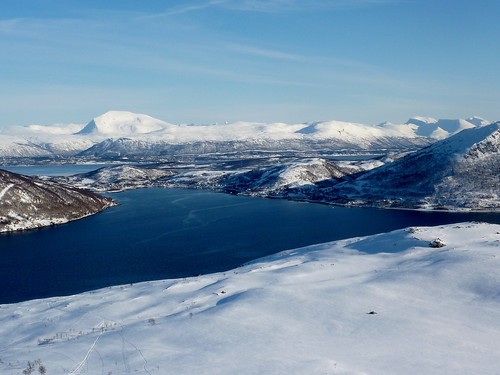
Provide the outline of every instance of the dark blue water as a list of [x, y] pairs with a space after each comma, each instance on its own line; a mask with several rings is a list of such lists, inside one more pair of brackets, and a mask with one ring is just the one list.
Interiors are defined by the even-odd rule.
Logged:
[[42, 165], [20, 166], [1, 166], [0, 168], [8, 171], [20, 174], [27, 175], [59, 176], [66, 176], [81, 173], [89, 172], [97, 169], [103, 167], [111, 165], [109, 164], [68, 164], [64, 165]]
[[0, 304], [50, 296], [71, 294], [107, 286], [156, 279], [184, 277], [231, 269], [251, 260], [287, 249], [339, 239], [383, 232], [414, 225], [433, 225], [463, 221], [476, 220], [500, 223], [500, 214], [459, 214], [370, 209], [353, 209], [287, 201], [235, 196], [194, 190], [142, 189], [113, 195], [121, 204], [97, 215], [64, 225], [29, 232], [0, 235]]

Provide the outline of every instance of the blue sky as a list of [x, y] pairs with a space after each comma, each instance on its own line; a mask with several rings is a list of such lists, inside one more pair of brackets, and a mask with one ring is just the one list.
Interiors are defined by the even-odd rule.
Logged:
[[402, 122], [415, 115], [443, 118], [461, 118], [476, 115], [500, 121], [500, 22], [500, 2], [496, 0], [195, 0], [180, 1], [152, 0], [0, 0], [0, 125], [46, 124], [72, 122], [83, 123], [109, 110], [126, 110], [147, 114], [174, 123], [209, 123], [235, 120], [300, 122], [332, 119], [376, 124], [383, 121]]

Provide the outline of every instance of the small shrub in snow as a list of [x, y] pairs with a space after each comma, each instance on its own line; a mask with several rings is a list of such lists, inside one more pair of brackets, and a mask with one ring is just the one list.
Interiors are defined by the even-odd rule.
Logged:
[[43, 366], [40, 359], [39, 359], [32, 362], [28, 360], [27, 366], [23, 371], [23, 375], [27, 375], [31, 374], [37, 370], [38, 370], [38, 373], [42, 375], [46, 374], [46, 369], [44, 365]]

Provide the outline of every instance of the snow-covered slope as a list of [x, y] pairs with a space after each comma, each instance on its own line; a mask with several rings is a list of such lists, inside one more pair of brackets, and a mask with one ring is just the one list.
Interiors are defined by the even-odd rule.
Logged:
[[347, 182], [322, 190], [326, 200], [355, 204], [364, 204], [415, 208], [470, 209], [475, 210], [500, 208], [500, 197], [498, 189], [500, 185], [500, 122], [489, 125], [467, 129], [455, 135], [371, 171], [351, 182]]
[[51, 153], [39, 145], [21, 137], [12, 135], [6, 135], [0, 134], [0, 157], [43, 157], [50, 156]]
[[371, 140], [369, 139], [388, 137], [416, 138], [417, 136], [411, 127], [406, 124], [398, 125], [385, 123], [385, 124], [375, 126], [355, 123], [336, 121], [326, 121], [313, 123], [300, 130], [298, 133], [310, 135], [319, 138], [326, 138], [328, 139], [337, 138], [354, 141], [360, 139]]
[[76, 137], [72, 134], [79, 131], [84, 126], [77, 124], [55, 124], [44, 126], [38, 125], [18, 126], [14, 126], [3, 129], [0, 135], [0, 157], [8, 157], [12, 158], [19, 157], [25, 158], [48, 157], [73, 155], [87, 149], [99, 141], [88, 137]]
[[0, 170], [0, 232], [5, 232], [30, 229], [62, 223], [81, 218], [101, 211], [114, 204], [112, 200], [87, 191], [83, 191], [48, 181]]
[[[158, 281], [112, 287], [72, 296], [29, 301], [0, 307], [0, 339], [1, 351], [0, 374], [21, 374], [29, 362], [39, 360], [49, 374], [244, 374], [327, 374], [346, 375], [497, 374], [500, 355], [500, 225], [469, 223], [432, 228], [412, 228], [374, 236], [346, 240], [283, 252], [231, 271], [185, 279]], [[438, 237], [445, 246], [440, 248], [429, 247]]]

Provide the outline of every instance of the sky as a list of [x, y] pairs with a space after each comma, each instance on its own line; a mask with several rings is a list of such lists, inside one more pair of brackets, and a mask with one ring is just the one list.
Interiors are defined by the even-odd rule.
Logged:
[[466, 118], [477, 114], [493, 121], [500, 120], [500, 47], [499, 0], [489, 0], [144, 0], [0, 0], [0, 126], [63, 123], [85, 123], [109, 110], [124, 110], [146, 114], [173, 123], [211, 123], [242, 120], [246, 121], [298, 123], [325, 120], [337, 120], [375, 124], [385, 121], [401, 123], [413, 116], [427, 116], [439, 118]]

